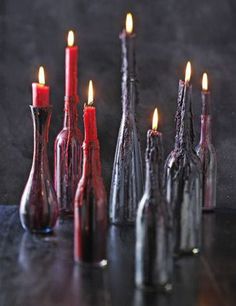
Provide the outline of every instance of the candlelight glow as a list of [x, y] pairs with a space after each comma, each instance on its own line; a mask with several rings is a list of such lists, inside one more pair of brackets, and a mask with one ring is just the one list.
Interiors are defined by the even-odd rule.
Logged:
[[126, 32], [130, 34], [132, 33], [133, 29], [133, 18], [131, 13], [128, 13], [126, 16]]
[[208, 89], [208, 78], [207, 73], [204, 73], [202, 79], [202, 90], [203, 90], [207, 91]]
[[93, 89], [93, 85], [92, 80], [89, 81], [88, 92], [88, 105], [92, 105], [93, 104], [94, 96]]
[[185, 77], [185, 82], [189, 82], [191, 77], [191, 64], [189, 60], [186, 66]]
[[152, 126], [152, 130], [158, 131], [157, 130], [158, 126], [158, 111], [156, 107], [153, 114]]
[[71, 29], [68, 33], [68, 39], [67, 37], [68, 46], [71, 47], [74, 45], [74, 33]]
[[45, 74], [43, 66], [40, 66], [38, 74], [38, 78], [39, 82], [41, 85], [45, 85]]

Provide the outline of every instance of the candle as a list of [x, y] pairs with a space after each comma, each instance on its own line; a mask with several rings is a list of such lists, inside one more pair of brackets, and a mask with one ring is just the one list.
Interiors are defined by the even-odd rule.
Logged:
[[168, 207], [163, 195], [162, 178], [162, 159], [163, 153], [162, 138], [162, 134], [157, 130], [158, 126], [158, 112], [156, 108], [153, 115], [153, 121], [152, 128], [147, 133], [146, 164], [146, 176], [144, 192], [138, 207], [136, 222], [136, 236], [135, 259], [135, 280], [136, 286], [143, 288], [155, 289], [159, 289], [167, 291], [171, 290], [172, 286], [171, 283], [173, 262], [171, 243], [172, 239], [168, 217], [169, 214]]
[[120, 35], [120, 37], [122, 45], [122, 58], [123, 62], [122, 65], [123, 77], [124, 85], [127, 86], [125, 81], [128, 81], [128, 78], [134, 78], [135, 76], [135, 50], [134, 46], [135, 38], [136, 35], [133, 31], [133, 18], [131, 13], [126, 14], [126, 23], [125, 28]]
[[39, 81], [39, 83], [32, 83], [32, 103], [34, 107], [48, 107], [49, 105], [49, 86], [46, 86], [45, 83], [45, 75], [44, 68], [41, 66], [39, 69], [38, 77]]
[[67, 41], [68, 44], [66, 48], [65, 59], [65, 96], [70, 98], [73, 97], [76, 102], [78, 101], [77, 84], [77, 77], [78, 71], [77, 67], [78, 59], [78, 46], [74, 46], [74, 33], [73, 31], [69, 31]]
[[208, 78], [207, 73], [204, 73], [202, 79], [202, 90], [201, 94], [202, 98], [202, 115], [210, 115], [210, 91], [208, 89]]
[[211, 130], [211, 95], [208, 89], [208, 77], [206, 73], [204, 73], [202, 79], [202, 90], [201, 94], [202, 100], [201, 126], [201, 132], [200, 141], [196, 149], [197, 154], [201, 160], [202, 172], [202, 205], [203, 211], [213, 211], [216, 205], [216, 186], [217, 166], [217, 162], [215, 149], [212, 143]]
[[96, 141], [97, 139], [97, 134], [96, 115], [96, 109], [93, 105], [94, 101], [93, 84], [91, 80], [89, 81], [88, 94], [88, 102], [86, 106], [85, 104], [84, 111], [84, 118], [85, 138], [84, 142], [89, 142]]

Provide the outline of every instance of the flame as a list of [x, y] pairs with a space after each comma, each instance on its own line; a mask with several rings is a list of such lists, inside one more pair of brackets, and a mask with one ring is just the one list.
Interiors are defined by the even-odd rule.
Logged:
[[67, 42], [69, 47], [72, 47], [74, 44], [74, 33], [71, 29], [68, 33]]
[[129, 34], [131, 34], [133, 30], [133, 18], [131, 13], [127, 13], [126, 18], [126, 32]]
[[38, 78], [39, 82], [41, 85], [45, 85], [45, 74], [43, 66], [40, 66], [38, 74]]
[[202, 82], [202, 90], [207, 91], [208, 89], [208, 77], [207, 73], [203, 73]]
[[93, 84], [92, 80], [89, 81], [88, 92], [88, 105], [92, 105], [93, 104], [94, 96], [93, 88]]
[[185, 82], [189, 82], [191, 77], [191, 65], [190, 61], [188, 61], [186, 66], [185, 77]]
[[153, 114], [152, 126], [152, 130], [158, 131], [157, 130], [158, 126], [158, 111], [156, 107]]

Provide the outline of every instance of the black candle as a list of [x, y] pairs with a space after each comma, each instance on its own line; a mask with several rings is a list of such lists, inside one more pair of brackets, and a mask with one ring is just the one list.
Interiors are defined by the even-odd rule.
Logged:
[[136, 222], [136, 238], [135, 261], [135, 280], [136, 286], [143, 288], [147, 288], [167, 291], [171, 290], [172, 260], [172, 247], [171, 230], [168, 215], [167, 206], [163, 196], [162, 183], [162, 164], [163, 158], [162, 133], [157, 131], [157, 120], [158, 114], [156, 108], [153, 118], [153, 128], [147, 132], [146, 165], [146, 173], [145, 190], [138, 207]]

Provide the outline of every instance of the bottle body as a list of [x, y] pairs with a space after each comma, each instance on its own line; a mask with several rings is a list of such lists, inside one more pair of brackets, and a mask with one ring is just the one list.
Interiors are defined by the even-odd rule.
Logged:
[[98, 142], [93, 142], [89, 143], [84, 143], [84, 149], [83, 172], [82, 176], [79, 182], [75, 197], [74, 231], [74, 258], [76, 262], [85, 263], [96, 266], [103, 266], [107, 264], [106, 255], [106, 245], [107, 223], [107, 206], [105, 189], [101, 173], [101, 169], [99, 153], [99, 146]]
[[31, 107], [32, 116], [34, 124], [34, 153], [31, 171], [20, 202], [20, 218], [23, 228], [34, 233], [50, 233], [55, 225], [58, 215], [58, 204], [55, 191], [53, 187], [53, 183], [49, 171], [47, 151], [48, 132], [51, 115], [51, 107], [40, 108], [36, 107]]
[[199, 252], [201, 243], [201, 179], [200, 161], [194, 152], [182, 151], [176, 150], [170, 155], [165, 165], [165, 189], [167, 201], [171, 208], [173, 215], [173, 233], [174, 253], [175, 255], [188, 254], [196, 254]]
[[156, 290], [165, 291], [171, 290], [172, 272], [173, 267], [172, 256], [172, 241], [170, 238], [171, 234], [171, 229], [168, 225], [168, 217], [162, 209], [158, 209], [156, 203], [157, 199], [150, 200], [147, 194], [144, 193], [139, 205], [137, 213], [136, 226], [136, 236], [135, 259], [135, 282], [137, 287]]
[[129, 98], [127, 99], [123, 96], [123, 111], [121, 123], [119, 131], [115, 155], [111, 183], [109, 213], [110, 222], [114, 224], [124, 224], [131, 225], [135, 223], [137, 207], [143, 192], [143, 175], [141, 151], [135, 116], [134, 106], [136, 102], [135, 88], [135, 79], [129, 82]]
[[58, 135], [55, 141], [54, 150], [54, 184], [57, 195], [60, 211], [61, 216], [72, 216], [74, 211], [74, 198], [78, 183], [81, 176], [82, 166], [82, 135], [77, 125], [77, 114], [76, 103], [74, 106], [71, 101], [70, 104], [66, 107], [65, 112], [64, 126], [62, 131]]
[[216, 204], [216, 185], [217, 169], [217, 165], [216, 154], [215, 149], [211, 142], [211, 115], [201, 115], [201, 139], [196, 149], [197, 154], [201, 160], [202, 174], [202, 209], [205, 211], [214, 211]]

